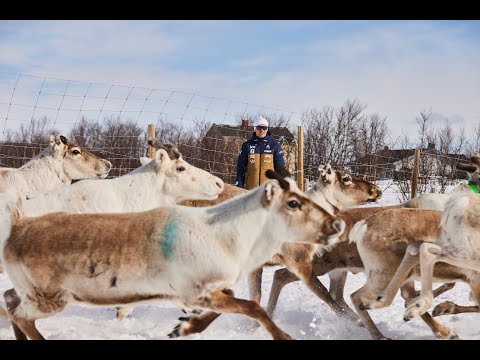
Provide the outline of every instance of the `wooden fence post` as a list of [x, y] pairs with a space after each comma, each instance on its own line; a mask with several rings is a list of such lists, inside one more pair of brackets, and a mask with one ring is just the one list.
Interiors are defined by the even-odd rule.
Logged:
[[303, 155], [303, 128], [302, 126], [298, 126], [298, 173], [297, 182], [298, 186], [301, 191], [304, 191], [304, 176]]
[[[148, 137], [151, 138], [155, 138], [155, 131], [156, 125], [154, 124], [149, 124], [148, 127]], [[156, 151], [155, 147], [151, 146], [149, 146], [148, 153], [148, 157], [152, 159], [155, 157], [155, 151]]]
[[418, 149], [415, 149], [414, 161], [412, 179], [412, 198], [415, 198], [417, 195], [418, 181], [419, 171], [420, 153], [420, 149], [416, 148]]

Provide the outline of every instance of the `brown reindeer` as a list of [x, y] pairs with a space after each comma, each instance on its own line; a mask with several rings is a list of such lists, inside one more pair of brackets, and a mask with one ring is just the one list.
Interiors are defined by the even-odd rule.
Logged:
[[[354, 177], [342, 170], [335, 170], [328, 164], [319, 166], [320, 175], [313, 189], [307, 192], [309, 196], [333, 213], [346, 207], [373, 202], [379, 199], [382, 193], [378, 186], [365, 180]], [[291, 264], [294, 273], [300, 276], [310, 289], [334, 308], [337, 313], [338, 309], [328, 294], [325, 295], [326, 290], [318, 279], [311, 274], [309, 264], [317, 250], [314, 246], [303, 244], [291, 247], [289, 243], [285, 245], [281, 252], [269, 261], [265, 266], [284, 265], [288, 268]], [[260, 303], [263, 266], [250, 274], [248, 280], [251, 299]], [[329, 274], [333, 297], [337, 297], [338, 289], [342, 289], [346, 281], [347, 271]], [[341, 304], [343, 311], [350, 312], [351, 317], [356, 315], [347, 307]]]

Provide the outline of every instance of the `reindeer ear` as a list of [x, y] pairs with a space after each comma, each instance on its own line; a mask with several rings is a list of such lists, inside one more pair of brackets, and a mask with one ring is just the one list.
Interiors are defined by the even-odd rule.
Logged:
[[68, 141], [67, 138], [62, 135], [60, 135], [60, 139], [63, 144], [67, 145]]
[[152, 159], [148, 157], [140, 157], [139, 159], [142, 166], [147, 164], [151, 162], [154, 159]]
[[55, 144], [59, 145], [62, 144], [61, 135], [57, 135], [59, 134], [55, 135]]
[[283, 166], [279, 166], [277, 170], [276, 171], [277, 173], [285, 178], [291, 178], [292, 175], [291, 174], [287, 169], [287, 168]]
[[51, 154], [54, 158], [58, 158], [63, 156], [66, 148], [62, 143], [60, 136], [61, 135], [51, 135], [50, 138]]
[[155, 169], [158, 173], [161, 169], [166, 164], [167, 164], [172, 161], [169, 156], [166, 150], [162, 149], [158, 149], [155, 153], [155, 159], [154, 157], [155, 165]]
[[267, 182], [264, 188], [264, 196], [262, 200], [262, 204], [267, 208], [271, 207], [274, 198], [277, 192], [280, 191], [280, 187], [276, 181], [270, 181], [268, 182]]
[[285, 176], [282, 175], [270, 169], [268, 169], [265, 173], [266, 177], [270, 179], [274, 179], [278, 180], [279, 183], [282, 188], [289, 191], [290, 185], [285, 179]]

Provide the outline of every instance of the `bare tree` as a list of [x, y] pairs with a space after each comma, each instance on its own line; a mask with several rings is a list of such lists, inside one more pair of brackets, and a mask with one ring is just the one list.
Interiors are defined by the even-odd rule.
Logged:
[[305, 178], [313, 180], [318, 177], [318, 172], [317, 168], [319, 164], [323, 164], [328, 162], [326, 155], [329, 151], [330, 145], [331, 147], [330, 133], [334, 123], [334, 108], [326, 106], [320, 111], [312, 108], [308, 113], [304, 114], [302, 119], [304, 130], [304, 162]]
[[420, 117], [415, 118], [418, 125], [418, 136], [419, 134], [417, 146], [419, 148], [427, 148], [428, 144], [434, 140], [434, 131], [432, 127], [431, 119], [432, 112], [430, 108], [429, 110], [424, 110], [420, 112]]
[[49, 126], [49, 121], [47, 117], [43, 117], [39, 119], [31, 118], [31, 119], [27, 126], [21, 124], [18, 131], [10, 131], [6, 134], [5, 139], [1, 144], [0, 149], [1, 166], [8, 167], [18, 168], [37, 155], [48, 146], [50, 134], [58, 133], [58, 131]]
[[100, 123], [95, 120], [89, 120], [83, 117], [71, 131], [70, 136], [73, 142], [85, 147], [94, 153], [112, 162], [113, 167], [109, 175], [114, 177], [122, 175], [140, 166], [139, 157], [145, 156], [147, 147], [145, 136], [146, 131], [131, 119], [123, 121], [117, 117], [111, 116], [106, 118]]
[[465, 149], [465, 154], [467, 157], [471, 157], [473, 153], [473, 152], [477, 152], [480, 151], [480, 120], [478, 120], [474, 126], [472, 134]]
[[333, 165], [342, 167], [348, 165], [353, 156], [353, 152], [354, 148], [352, 140], [356, 137], [356, 123], [362, 119], [362, 113], [366, 106], [362, 104], [357, 100], [347, 100], [344, 105], [339, 108], [335, 115], [336, 119], [335, 127], [330, 135], [335, 142], [335, 146], [330, 146], [327, 157]]
[[437, 130], [437, 137], [439, 146], [438, 149], [436, 163], [437, 167], [436, 172], [436, 179], [439, 186], [439, 193], [445, 193], [446, 185], [453, 185], [455, 180], [455, 168], [459, 160], [458, 155], [464, 150], [466, 143], [464, 129], [462, 128], [458, 130], [458, 136], [455, 136], [455, 132], [448, 119], [446, 119], [442, 128]]
[[361, 118], [357, 125], [356, 137], [352, 139], [354, 146], [354, 160], [361, 166], [356, 166], [355, 172], [371, 181], [378, 180], [378, 171], [377, 164], [382, 163], [381, 158], [379, 162], [377, 154], [384, 147], [386, 139], [389, 133], [386, 123], [386, 117], [381, 118], [379, 114], [375, 113], [370, 115], [366, 115]]

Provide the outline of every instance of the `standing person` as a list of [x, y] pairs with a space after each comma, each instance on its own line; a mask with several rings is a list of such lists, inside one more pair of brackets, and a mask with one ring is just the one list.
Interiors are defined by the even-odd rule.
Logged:
[[237, 163], [236, 186], [249, 190], [260, 185], [267, 180], [265, 173], [267, 169], [277, 170], [281, 167], [285, 167], [285, 162], [282, 148], [274, 139], [271, 133], [268, 129], [268, 122], [263, 116], [258, 116], [254, 123], [254, 132], [251, 138], [242, 144], [241, 150], [238, 159]]

